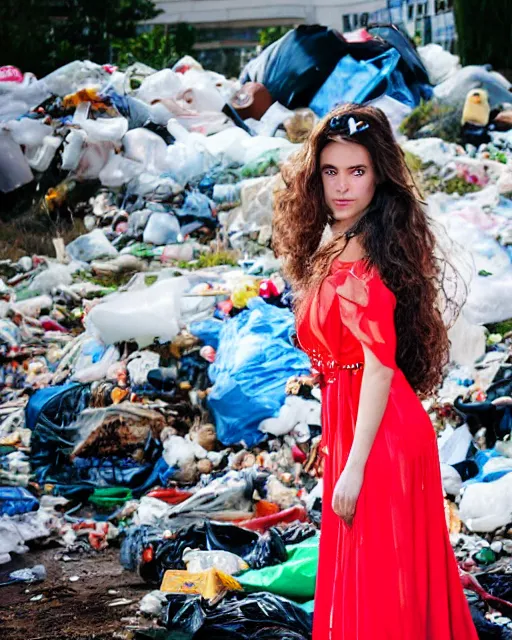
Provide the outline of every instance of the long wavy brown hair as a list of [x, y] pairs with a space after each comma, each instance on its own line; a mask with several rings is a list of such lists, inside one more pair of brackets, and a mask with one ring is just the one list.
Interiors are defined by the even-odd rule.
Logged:
[[[330, 122], [333, 116], [353, 116], [356, 122], [363, 121], [370, 125], [367, 129], [351, 136], [342, 134], [334, 138], [362, 144], [370, 153], [376, 175], [377, 187], [370, 207], [349, 232], [349, 236], [357, 234], [367, 257], [368, 266], [375, 266], [384, 282], [396, 296], [395, 323], [397, 338], [396, 362], [415, 391], [422, 397], [431, 395], [442, 379], [443, 370], [448, 361], [449, 341], [440, 303], [443, 263], [436, 254], [436, 239], [401, 149], [395, 139], [387, 117], [381, 110], [368, 106], [347, 105], [337, 109], [319, 122], [297, 156], [283, 168], [284, 188], [275, 194], [272, 244], [275, 254], [282, 259], [284, 274], [294, 290], [296, 312], [301, 313], [301, 303], [309, 299], [309, 294], [328, 273], [333, 259], [346, 247], [346, 238], [335, 237], [325, 241], [325, 231], [332, 219], [324, 198], [319, 161], [321, 151], [333, 138]], [[457, 309], [451, 309], [452, 318], [457, 315]]]

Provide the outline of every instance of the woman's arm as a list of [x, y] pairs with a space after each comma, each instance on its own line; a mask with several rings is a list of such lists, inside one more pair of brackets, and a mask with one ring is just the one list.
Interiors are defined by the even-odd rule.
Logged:
[[357, 499], [360, 492], [364, 476], [364, 470], [387, 404], [394, 370], [382, 364], [372, 351], [363, 344], [364, 360], [365, 361], [354, 438], [347, 462], [334, 490], [332, 504], [333, 510], [350, 526], [355, 513]]

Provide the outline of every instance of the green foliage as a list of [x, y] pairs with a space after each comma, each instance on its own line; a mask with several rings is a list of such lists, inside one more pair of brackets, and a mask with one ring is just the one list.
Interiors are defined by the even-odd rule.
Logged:
[[183, 261], [178, 262], [178, 266], [183, 269], [196, 270], [218, 266], [222, 265], [237, 266], [237, 261], [238, 255], [232, 251], [218, 251], [214, 252], [207, 252], [200, 255], [197, 260], [191, 263]]
[[273, 27], [262, 28], [259, 32], [259, 43], [263, 48], [269, 45], [283, 37], [287, 32], [291, 30], [291, 27], [281, 26], [277, 26]]
[[512, 333], [512, 318], [504, 321], [496, 323], [491, 323], [486, 325], [491, 334], [500, 334], [503, 336]]
[[490, 64], [496, 69], [512, 69], [512, 61], [512, 6], [509, 0], [454, 0], [454, 14], [458, 37], [457, 42], [458, 51], [463, 65], [478, 64]]
[[461, 125], [460, 124], [460, 116], [461, 110], [455, 107], [444, 105], [433, 100], [427, 102], [423, 101], [416, 107], [411, 112], [400, 125], [400, 132], [404, 134], [409, 138], [426, 137], [440, 137], [449, 142], [459, 142]]
[[111, 62], [112, 48], [114, 41], [136, 37], [137, 28], [141, 21], [151, 20], [159, 14], [152, 0], [28, 0], [24, 3], [13, 0], [3, 0], [0, 4], [0, 40], [2, 44], [2, 63], [16, 65], [23, 71], [31, 71], [40, 77], [62, 65], [77, 59], [89, 59], [98, 63]]
[[150, 30], [128, 39], [117, 39], [114, 44], [115, 60], [120, 67], [124, 68], [137, 61], [144, 63], [156, 69], [160, 69], [168, 66], [174, 61], [187, 54], [192, 54], [196, 38], [196, 28], [183, 22], [173, 27], [166, 25], [157, 25]]

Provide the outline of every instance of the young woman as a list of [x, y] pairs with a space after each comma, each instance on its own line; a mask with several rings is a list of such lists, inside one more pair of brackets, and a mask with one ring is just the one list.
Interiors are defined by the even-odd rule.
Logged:
[[[439, 461], [435, 431], [419, 399], [432, 393], [440, 381], [450, 346], [439, 305], [440, 265], [434, 254], [436, 243], [426, 215], [416, 196], [403, 156], [384, 113], [371, 107], [349, 106], [335, 111], [318, 124], [285, 176], [286, 187], [277, 195], [273, 236], [274, 248], [295, 291], [298, 340], [318, 373], [322, 391], [324, 474], [324, 494], [313, 634], [314, 640], [477, 640], [477, 636], [464, 595], [445, 521]], [[331, 238], [325, 238], [326, 226], [330, 226]]]

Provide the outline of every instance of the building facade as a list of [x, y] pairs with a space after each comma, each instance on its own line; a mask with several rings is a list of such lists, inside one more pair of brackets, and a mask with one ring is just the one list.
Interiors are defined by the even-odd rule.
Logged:
[[[242, 64], [258, 50], [261, 29], [271, 27], [292, 28], [302, 24], [321, 24], [346, 32], [360, 28], [372, 23], [392, 23], [398, 25], [418, 43], [435, 42], [450, 50], [455, 50], [455, 32], [452, 6], [453, 0], [313, 0], [306, 1], [294, 0], [175, 0], [157, 0], [156, 5], [162, 11], [150, 24], [174, 25], [185, 23], [195, 26], [197, 40], [194, 48], [199, 59], [208, 67], [229, 70], [226, 66], [228, 57], [232, 67], [237, 66], [236, 58]], [[233, 67], [228, 71], [233, 74]]]

